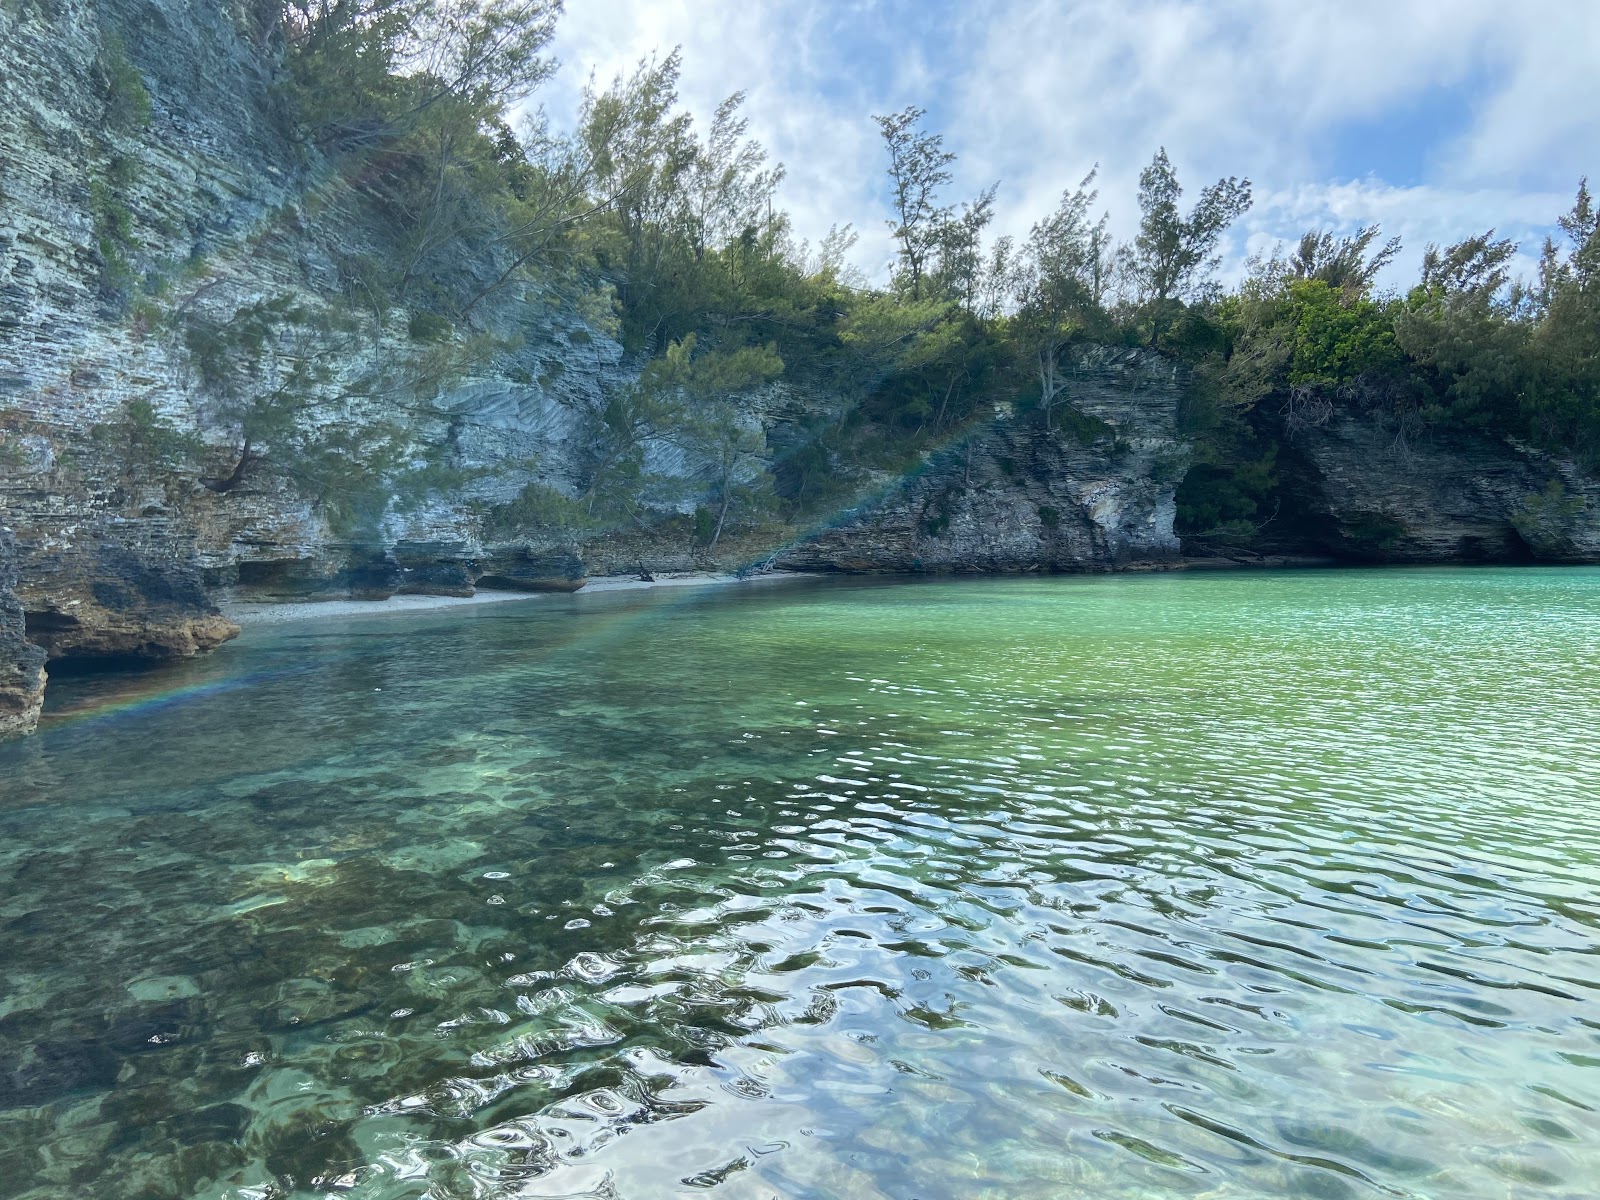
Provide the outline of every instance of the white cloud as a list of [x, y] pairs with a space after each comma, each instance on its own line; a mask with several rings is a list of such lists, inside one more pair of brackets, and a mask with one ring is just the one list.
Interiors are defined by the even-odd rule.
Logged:
[[[833, 223], [853, 222], [864, 236], [856, 259], [875, 275], [888, 257], [881, 152], [870, 114], [920, 103], [960, 157], [958, 184], [966, 195], [1000, 178], [996, 231], [1021, 234], [1098, 160], [1103, 195], [1122, 234], [1131, 231], [1137, 175], [1157, 145], [1166, 145], [1190, 190], [1224, 174], [1248, 175], [1259, 200], [1234, 241], [1234, 270], [1247, 249], [1319, 224], [1348, 228], [1375, 221], [1408, 241], [1407, 273], [1426, 242], [1455, 240], [1493, 225], [1510, 236], [1537, 237], [1568, 202], [1578, 174], [1600, 166], [1600, 107], [1593, 103], [1593, 64], [1600, 55], [1600, 3], [1589, 0], [1101, 0], [994, 0], [983, 6], [779, 0], [577, 0], [563, 20], [556, 50], [567, 65], [547, 101], [567, 114], [591, 66], [605, 80], [653, 52], [684, 46], [682, 95], [691, 112], [706, 113], [729, 92], [745, 89], [752, 130], [790, 170], [782, 195], [800, 234], [815, 240]], [[1331, 152], [1342, 126], [1358, 122], [1382, 139], [1384, 117], [1452, 89], [1472, 88], [1459, 137], [1414, 150], [1424, 166], [1421, 183], [1340, 176]]]

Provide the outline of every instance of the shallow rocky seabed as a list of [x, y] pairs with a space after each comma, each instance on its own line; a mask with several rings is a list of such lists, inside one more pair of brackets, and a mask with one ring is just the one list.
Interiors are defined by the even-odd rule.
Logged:
[[1042, 1197], [1593, 1197], [1600, 1167], [1600, 569], [1297, 572], [900, 583], [811, 581], [776, 589], [676, 589], [253, 628], [212, 657], [147, 674], [55, 679], [41, 735], [0, 751], [0, 1181], [18, 1198], [667, 1196]]

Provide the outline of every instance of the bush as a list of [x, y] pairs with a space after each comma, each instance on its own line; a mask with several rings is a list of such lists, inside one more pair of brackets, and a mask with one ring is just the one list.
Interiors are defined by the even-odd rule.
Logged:
[[1343, 530], [1346, 536], [1357, 549], [1366, 552], [1382, 552], [1394, 549], [1407, 532], [1406, 526], [1399, 519], [1388, 513], [1369, 511], [1357, 511], [1344, 522]]
[[133, 230], [133, 214], [123, 197], [138, 178], [138, 163], [127, 155], [115, 154], [110, 157], [102, 174], [91, 174], [89, 181], [89, 208], [101, 261], [99, 280], [102, 297], [116, 300], [119, 307], [124, 306], [137, 278], [131, 255], [141, 245]]
[[120, 457], [125, 466], [136, 476], [155, 472], [179, 470], [188, 462], [204, 453], [205, 445], [197, 435], [184, 431], [160, 416], [147, 398], [135, 397], [126, 401], [117, 420], [94, 426], [90, 433], [97, 442]]
[[1294, 315], [1289, 381], [1291, 386], [1312, 385], [1331, 386], [1370, 374], [1385, 374], [1400, 369], [1402, 358], [1390, 317], [1380, 305], [1362, 297], [1349, 302], [1322, 280], [1299, 280], [1290, 285], [1289, 294]]
[[491, 541], [511, 539], [539, 531], [575, 532], [595, 527], [598, 523], [590, 515], [584, 503], [536, 481], [525, 486], [517, 499], [507, 504], [490, 507], [483, 510], [484, 536]]
[[1055, 428], [1070, 435], [1083, 446], [1091, 446], [1113, 432], [1113, 427], [1103, 420], [1085, 413], [1068, 403], [1058, 405], [1053, 415]]
[[451, 337], [454, 327], [450, 320], [440, 315], [420, 310], [411, 317], [408, 326], [408, 332], [411, 339], [418, 342], [429, 343], [445, 341]]
[[104, 39], [100, 65], [105, 78], [105, 104], [106, 122], [111, 127], [130, 132], [142, 130], [149, 125], [152, 114], [152, 99], [138, 70], [128, 58], [123, 40], [117, 34], [108, 34]]
[[694, 536], [696, 544], [702, 546], [708, 546], [715, 535], [717, 521], [715, 513], [709, 508], [703, 505], [697, 507], [694, 514]]

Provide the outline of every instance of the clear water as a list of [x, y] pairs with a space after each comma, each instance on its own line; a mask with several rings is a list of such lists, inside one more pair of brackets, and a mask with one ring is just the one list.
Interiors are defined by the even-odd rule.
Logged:
[[0, 1194], [76, 1197], [723, 1197], [1596, 1197], [1600, 1186], [1600, 570], [1347, 572], [782, 586], [553, 598], [446, 614], [257, 628], [210, 659], [151, 675], [60, 682], [42, 736], [0, 749]]

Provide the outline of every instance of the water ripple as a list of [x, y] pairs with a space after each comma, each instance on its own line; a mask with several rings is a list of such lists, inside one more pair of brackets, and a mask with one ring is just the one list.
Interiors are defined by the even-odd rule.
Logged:
[[[66, 722], [3, 754], [0, 859], [0, 1174], [27, 1200], [77, 1193], [266, 1198], [801, 1196], [1590, 1197], [1600, 1172], [1600, 910], [1600, 764], [1589, 749], [1600, 700], [1600, 572], [1476, 571], [809, 587], [750, 596], [591, 598], [430, 621], [275, 627], [180, 676], [205, 702], [95, 726]], [[200, 688], [210, 674], [260, 676], [252, 687]], [[109, 680], [58, 701], [82, 709]], [[605, 636], [573, 636], [572, 610]]]

